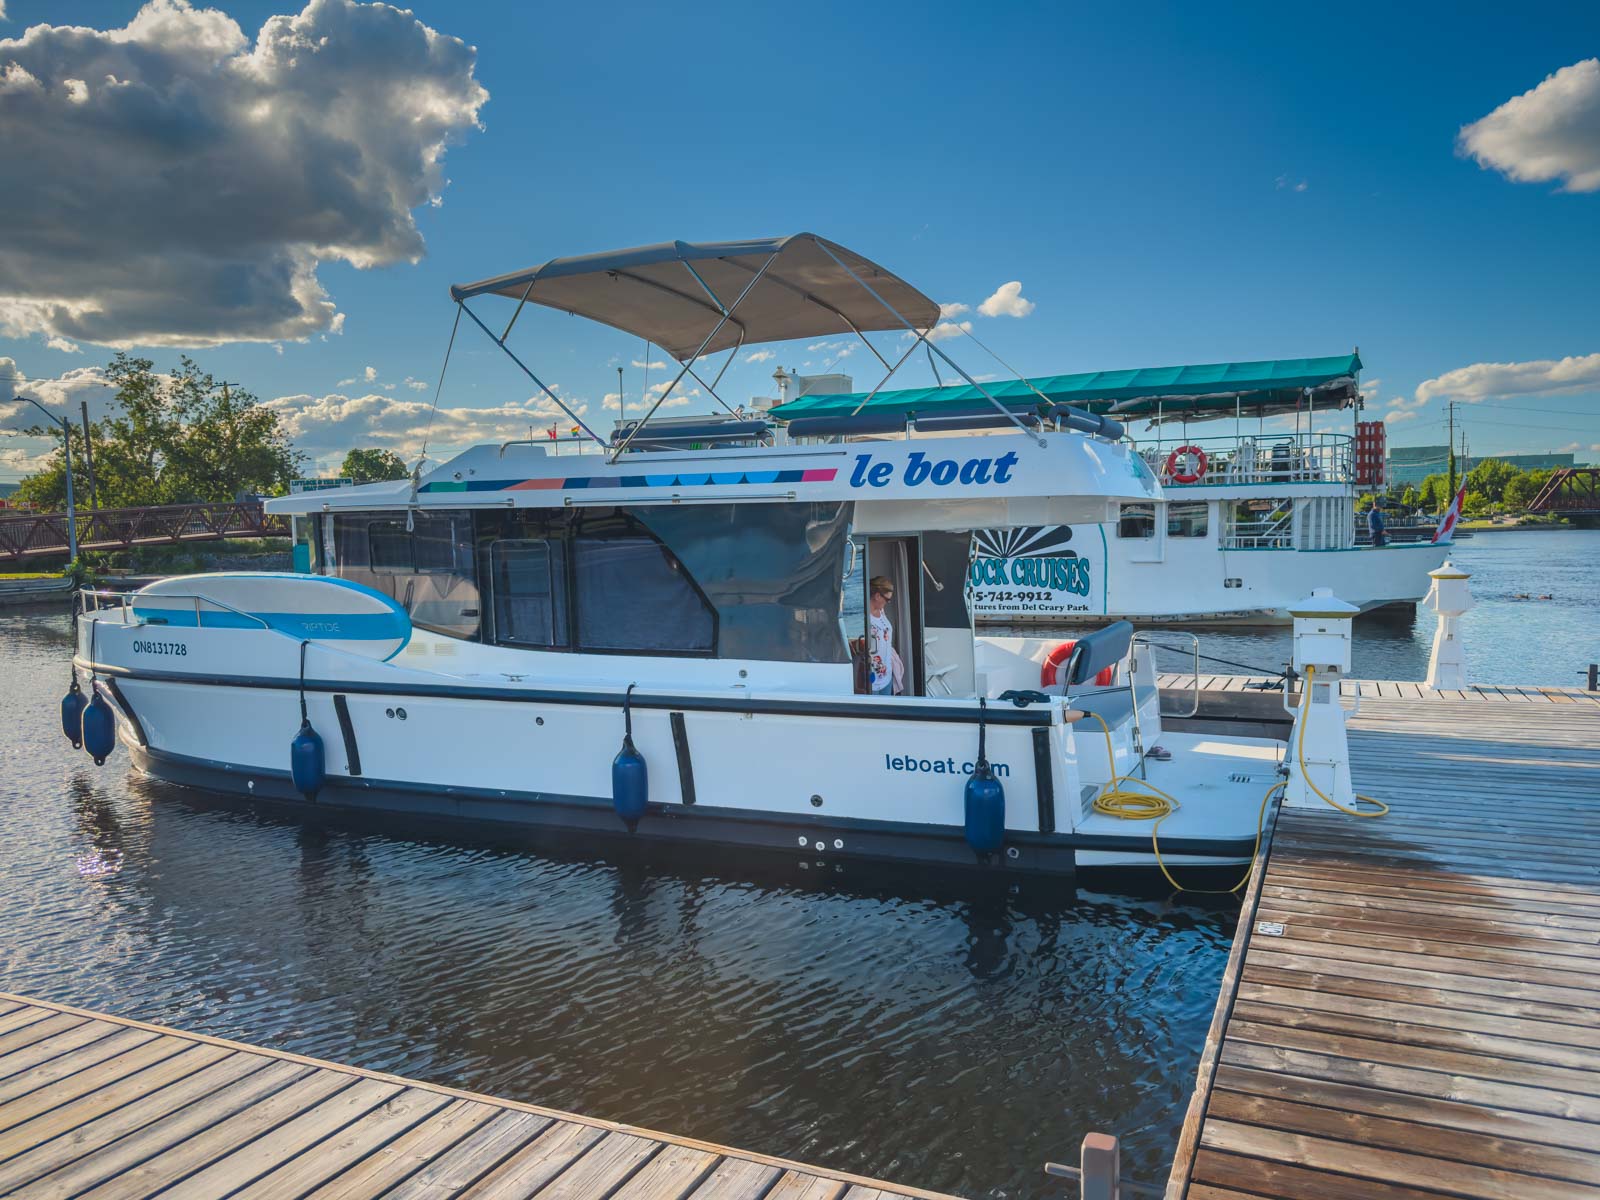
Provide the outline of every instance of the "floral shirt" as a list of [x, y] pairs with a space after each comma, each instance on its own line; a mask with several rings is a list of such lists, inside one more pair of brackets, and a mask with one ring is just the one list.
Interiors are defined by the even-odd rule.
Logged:
[[875, 694], [892, 692], [893, 682], [893, 662], [894, 656], [892, 626], [887, 617], [882, 615], [869, 615], [869, 647], [870, 691]]

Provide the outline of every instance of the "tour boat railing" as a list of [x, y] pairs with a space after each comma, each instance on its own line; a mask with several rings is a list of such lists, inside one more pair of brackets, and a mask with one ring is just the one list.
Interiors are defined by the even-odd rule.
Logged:
[[[1155, 443], [1141, 443], [1138, 450], [1165, 487], [1227, 484], [1294, 483], [1322, 483], [1349, 484], [1354, 482], [1353, 440], [1349, 435], [1313, 433], [1277, 435], [1246, 435], [1178, 440], [1165, 436]], [[1204, 469], [1197, 479], [1175, 478], [1196, 473], [1197, 459], [1186, 451], [1198, 448], [1206, 457]]]
[[1229, 520], [1219, 535], [1219, 546], [1224, 549], [1293, 549], [1293, 515], [1292, 510], [1263, 518], [1246, 520]]

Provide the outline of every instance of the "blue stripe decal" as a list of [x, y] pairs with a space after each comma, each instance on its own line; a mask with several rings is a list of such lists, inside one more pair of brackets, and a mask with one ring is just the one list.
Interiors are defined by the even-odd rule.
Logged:
[[[407, 638], [409, 621], [402, 614], [388, 613], [349, 614], [345, 613], [280, 613], [264, 612], [254, 614], [274, 629], [299, 639], [381, 641]], [[141, 607], [135, 602], [134, 617], [149, 623], [178, 628], [196, 628], [198, 619], [192, 607], [167, 609]], [[244, 614], [225, 611], [205, 611], [199, 624], [202, 628], [260, 629], [259, 625]]]
[[[550, 478], [548, 490], [624, 489], [639, 488], [761, 485], [779, 483], [800, 483], [805, 481], [805, 472], [802, 468], [777, 471], [634, 475]], [[425, 484], [418, 491], [422, 493], [439, 493], [520, 490], [533, 481], [524, 479], [490, 480], [475, 480]]]

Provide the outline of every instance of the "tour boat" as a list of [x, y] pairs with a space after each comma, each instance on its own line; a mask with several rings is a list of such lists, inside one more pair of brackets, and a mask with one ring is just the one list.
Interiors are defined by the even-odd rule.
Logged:
[[[1085, 866], [1224, 865], [1249, 862], [1284, 752], [1281, 738], [1188, 732], [1164, 723], [1150, 649], [1115, 620], [1074, 639], [977, 636], [965, 596], [972, 531], [1113, 524], [1128, 505], [1160, 506], [1163, 488], [1115, 420], [1054, 403], [1018, 413], [926, 339], [939, 306], [889, 271], [819, 236], [660, 246], [563, 259], [451, 289], [458, 309], [512, 355], [471, 304], [490, 295], [552, 307], [649, 339], [716, 396], [701, 359], [767, 342], [891, 330], [943, 360], [985, 403], [953, 417], [904, 419], [896, 441], [844, 424], [830, 430], [735, 412], [688, 421], [629, 420], [603, 438], [569, 412], [589, 450], [548, 438], [479, 446], [406, 481], [291, 494], [266, 506], [295, 520], [299, 573], [219, 573], [167, 579], [132, 593], [84, 592], [64, 726], [100, 760], [120, 741], [139, 769], [162, 779], [286, 804], [492, 826], [665, 839], [824, 858], [885, 858], [990, 870], [1061, 873]], [[877, 580], [902, 672], [887, 694], [868, 691], [863, 656], [870, 581]], [[1129, 792], [1151, 801], [1146, 820], [1130, 820]], [[565, 403], [513, 354], [513, 360], [554, 404]]]
[[[1110, 522], [988, 529], [976, 534], [971, 580], [976, 617], [983, 623], [1091, 623], [1124, 617], [1142, 624], [1271, 624], [1289, 621], [1289, 605], [1318, 587], [1331, 586], [1363, 612], [1418, 603], [1451, 543], [1396, 530], [1375, 547], [1355, 506], [1359, 493], [1381, 488], [1385, 432], [1381, 422], [1355, 422], [1350, 434], [1315, 429], [1317, 417], [1359, 411], [1361, 360], [1354, 354], [1331, 357], [1103, 371], [1015, 380], [989, 385], [995, 397], [1013, 405], [1057, 404], [1109, 415], [1128, 424], [1137, 451], [1163, 484], [1163, 499], [1124, 501]], [[772, 412], [823, 429], [829, 420], [853, 415], [857, 428], [879, 413], [891, 424], [909, 412], [931, 419], [945, 413], [976, 411], [984, 397], [968, 385], [926, 389], [802, 395]], [[1202, 437], [1189, 433], [1190, 424], [1234, 421], [1233, 435]]]

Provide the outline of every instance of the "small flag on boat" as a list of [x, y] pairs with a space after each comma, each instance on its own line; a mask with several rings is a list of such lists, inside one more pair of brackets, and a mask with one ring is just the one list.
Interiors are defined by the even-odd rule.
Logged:
[[548, 432], [548, 436], [550, 440], [556, 440], [558, 436], [557, 426], [553, 423]]
[[1464, 480], [1441, 520], [1432, 539], [1434, 544], [1451, 541], [1455, 527], [1461, 515], [1466, 485]]

